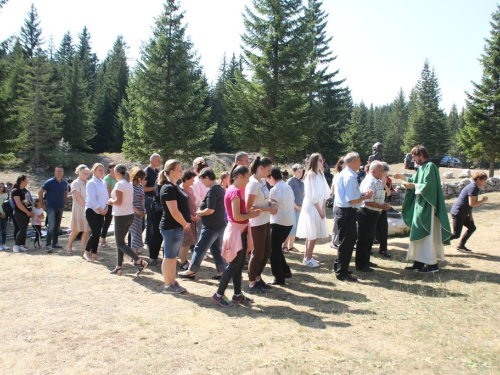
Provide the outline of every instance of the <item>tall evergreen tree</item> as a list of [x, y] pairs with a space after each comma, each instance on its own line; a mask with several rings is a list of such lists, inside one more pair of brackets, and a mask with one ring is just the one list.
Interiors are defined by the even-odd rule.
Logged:
[[408, 127], [408, 105], [403, 91], [401, 88], [397, 96], [390, 106], [390, 110], [386, 132], [384, 138], [384, 158], [387, 162], [391, 163], [402, 162], [404, 155], [401, 147], [403, 144], [403, 139]]
[[43, 41], [41, 34], [43, 33], [40, 27], [40, 23], [37, 11], [34, 5], [35, 4], [31, 4], [30, 13], [29, 11], [28, 16], [24, 21], [24, 25], [21, 29], [21, 42], [26, 53], [28, 58], [33, 58], [38, 48], [41, 48]]
[[311, 52], [310, 38], [304, 32], [307, 20], [301, 0], [252, 0], [254, 11], [246, 7], [244, 16], [245, 32], [242, 36], [244, 47], [244, 55], [252, 74], [251, 79], [246, 79], [242, 74], [236, 73], [236, 84], [228, 83], [227, 108], [227, 118], [230, 125], [230, 141], [235, 148], [260, 149], [271, 158], [284, 159], [301, 152], [321, 126], [321, 107], [312, 106], [310, 98], [313, 83], [309, 75], [311, 70], [309, 57]]
[[85, 26], [82, 31], [79, 35], [79, 43], [77, 47], [77, 54], [81, 63], [82, 75], [86, 85], [86, 90], [88, 98], [92, 102], [95, 91], [97, 74], [98, 64], [98, 59], [96, 54], [92, 52], [91, 47], [90, 34], [86, 26]]
[[481, 57], [480, 61], [483, 67], [483, 75], [480, 83], [472, 82], [474, 89], [472, 93], [467, 93], [466, 108], [465, 116], [466, 124], [458, 136], [459, 144], [470, 159], [480, 159], [485, 158], [489, 163], [489, 175], [491, 178], [494, 174], [495, 163], [500, 156], [500, 6], [497, 4], [497, 9], [492, 15], [490, 38], [486, 39], [486, 43], [484, 49], [484, 53]]
[[186, 28], [183, 24], [183, 13], [179, 11], [179, 2], [172, 0], [166, 0], [162, 14], [156, 20], [153, 35], [141, 51], [141, 58], [129, 83], [128, 100], [124, 101], [124, 111], [128, 116], [122, 116], [125, 132], [123, 150], [126, 155], [146, 162], [151, 152], [157, 152], [165, 159], [175, 157], [186, 160], [207, 151], [212, 130], [205, 128], [210, 111], [206, 107], [208, 89], [204, 83], [204, 78], [199, 66], [199, 62], [194, 53], [192, 44], [185, 34]]
[[462, 122], [456, 106], [454, 103], [447, 118], [447, 125], [448, 131], [450, 135], [450, 143], [449, 154], [455, 156], [460, 156], [461, 150], [458, 144], [458, 139], [457, 137], [462, 127]]
[[0, 0], [0, 9], [9, 1], [7, 0]]
[[355, 151], [359, 153], [362, 163], [364, 163], [368, 160], [368, 156], [372, 154], [371, 149], [374, 142], [370, 128], [369, 115], [369, 110], [365, 104], [362, 101], [359, 105], [355, 105], [346, 129], [342, 136], [342, 141], [344, 145], [344, 152], [346, 153], [351, 151]]
[[405, 135], [402, 151], [406, 153], [410, 151], [412, 147], [418, 144], [425, 145], [430, 155], [433, 156], [442, 155], [448, 151], [449, 145], [449, 135], [446, 123], [446, 116], [439, 106], [441, 98], [440, 90], [435, 72], [430, 70], [429, 63], [426, 59], [420, 78], [415, 87], [415, 95], [410, 97], [408, 129]]
[[37, 51], [31, 60], [21, 83], [21, 94], [16, 103], [18, 110], [19, 122], [23, 129], [23, 138], [26, 149], [32, 149], [34, 152], [34, 163], [36, 166], [40, 165], [41, 150], [53, 147], [61, 135], [60, 127], [61, 117], [59, 107], [57, 109], [55, 88], [50, 82], [52, 71], [47, 58], [43, 52]]
[[102, 152], [106, 151], [117, 152], [121, 151], [123, 140], [123, 126], [119, 117], [119, 109], [123, 99], [126, 98], [126, 90], [128, 85], [129, 73], [129, 69], [127, 64], [126, 51], [127, 47], [122, 37], [120, 35], [115, 42], [113, 48], [103, 62], [99, 66], [97, 78], [95, 100], [94, 102], [96, 135], [91, 142], [92, 148], [95, 152]]

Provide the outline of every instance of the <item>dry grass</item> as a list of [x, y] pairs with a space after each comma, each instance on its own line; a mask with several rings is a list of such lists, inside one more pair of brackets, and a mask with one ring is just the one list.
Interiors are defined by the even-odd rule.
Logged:
[[[106, 259], [100, 263], [87, 263], [78, 256], [68, 256], [63, 252], [49, 255], [39, 250], [21, 254], [1, 251], [0, 260], [4, 269], [0, 277], [1, 348], [0, 372], [6, 374], [103, 374], [114, 373], [137, 374], [261, 374], [472, 373], [495, 374], [500, 372], [497, 313], [500, 309], [499, 240], [498, 222], [500, 194], [489, 194], [490, 204], [474, 210], [478, 229], [469, 242], [474, 254], [457, 253], [452, 246], [446, 248], [447, 259], [441, 265], [442, 271], [434, 275], [422, 275], [403, 272], [408, 238], [390, 239], [391, 261], [373, 256], [379, 267], [372, 275], [361, 275], [359, 284], [338, 282], [331, 271], [334, 255], [328, 244], [318, 245], [315, 252], [322, 265], [320, 269], [308, 269], [301, 265], [302, 254], [294, 253], [287, 256], [294, 275], [286, 287], [275, 287], [272, 292], [256, 297], [256, 303], [249, 307], [219, 308], [208, 299], [216, 290], [216, 282], [210, 278], [214, 273], [213, 262], [203, 262], [196, 281], [180, 281], [190, 292], [180, 296], [163, 295], [159, 267], [148, 268], [142, 277], [134, 277], [134, 268], [128, 263], [122, 278], [107, 274], [117, 258], [113, 249], [101, 253]], [[266, 268], [264, 277], [271, 278], [270, 269]], [[303, 252], [303, 241], [296, 245]]]

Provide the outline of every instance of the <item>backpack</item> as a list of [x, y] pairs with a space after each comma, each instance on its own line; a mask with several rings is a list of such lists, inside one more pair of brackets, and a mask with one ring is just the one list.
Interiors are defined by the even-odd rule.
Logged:
[[6, 217], [12, 216], [13, 212], [13, 209], [8, 199], [2, 203], [2, 208]]

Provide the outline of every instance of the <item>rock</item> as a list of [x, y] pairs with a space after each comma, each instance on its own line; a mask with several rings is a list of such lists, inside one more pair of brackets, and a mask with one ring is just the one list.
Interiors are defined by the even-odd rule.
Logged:
[[470, 169], [465, 169], [457, 176], [460, 178], [466, 178], [471, 176]]
[[388, 218], [388, 234], [389, 236], [394, 235], [403, 235], [409, 233], [410, 229], [410, 228], [407, 227], [402, 218]]
[[495, 190], [493, 186], [488, 184], [488, 185], [485, 186], [486, 193], [487, 192], [491, 192]]
[[453, 172], [449, 171], [448, 172], [444, 172], [443, 175], [443, 177], [448, 179], [453, 178]]
[[494, 183], [500, 182], [500, 178], [498, 177], [494, 177], [496, 176], [489, 178], [488, 180], [492, 182], [496, 182]]

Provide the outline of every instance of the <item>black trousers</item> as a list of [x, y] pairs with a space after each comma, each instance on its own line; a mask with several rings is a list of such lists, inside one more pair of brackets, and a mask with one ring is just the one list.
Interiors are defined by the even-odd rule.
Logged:
[[15, 245], [19, 246], [21, 245], [25, 245], [26, 239], [26, 235], [29, 222], [29, 217], [23, 212], [15, 212], [14, 215], [15, 222], [17, 223], [19, 229], [15, 237]]
[[284, 226], [274, 223], [270, 225], [271, 241], [271, 249], [272, 249], [270, 258], [271, 266], [271, 270], [274, 277], [277, 283], [281, 283], [285, 282], [285, 275], [291, 273], [290, 268], [287, 263], [282, 250], [282, 245], [288, 236], [293, 226]]
[[374, 238], [380, 213], [377, 211], [371, 210], [367, 208], [361, 208], [357, 213], [358, 228], [357, 239], [355, 263], [357, 268], [362, 268], [369, 265], [371, 252]]
[[247, 232], [243, 232], [241, 236], [243, 247], [243, 249], [238, 252], [235, 258], [228, 265], [226, 269], [221, 276], [217, 293], [220, 295], [224, 295], [226, 289], [232, 278], [234, 292], [235, 296], [241, 294], [242, 273], [244, 264], [245, 264], [247, 245]]
[[336, 207], [334, 215], [337, 222], [339, 234], [339, 239], [338, 256], [334, 263], [334, 272], [339, 276], [344, 276], [348, 274], [350, 261], [351, 261], [353, 249], [357, 239], [357, 210], [353, 208], [344, 208]]
[[453, 221], [453, 234], [450, 239], [455, 239], [460, 238], [461, 233], [464, 226], [468, 229], [467, 230], [459, 242], [459, 246], [464, 246], [473, 233], [477, 230], [473, 220], [471, 213], [470, 215], [464, 216], [460, 216], [452, 215]]
[[386, 252], [388, 249], [388, 230], [387, 211], [383, 210], [380, 215], [378, 220], [376, 232], [376, 238], [378, 239], [379, 245], [379, 252]]
[[106, 214], [104, 217], [104, 222], [102, 226], [101, 237], [102, 238], [106, 238], [109, 228], [110, 225], [113, 217], [112, 212], [112, 208], [110, 205]]
[[163, 241], [163, 238], [160, 232], [160, 224], [162, 215], [162, 211], [157, 211], [155, 215], [152, 219], [152, 234], [149, 243], [148, 247], [149, 251], [149, 258], [154, 260], [158, 258], [160, 250], [161, 245]]
[[92, 208], [86, 208], [85, 215], [91, 229], [91, 233], [85, 248], [85, 250], [90, 252], [96, 254], [97, 252], [101, 230], [104, 222], [104, 216], [95, 212]]

